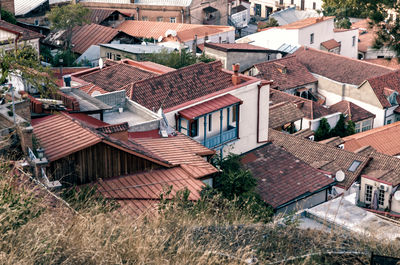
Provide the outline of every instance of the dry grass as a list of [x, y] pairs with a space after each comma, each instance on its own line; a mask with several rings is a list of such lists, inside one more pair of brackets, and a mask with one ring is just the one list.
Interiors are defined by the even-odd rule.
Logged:
[[[325, 233], [309, 230], [298, 230], [295, 224], [279, 225], [275, 223], [263, 224], [254, 222], [253, 217], [248, 215], [245, 210], [239, 210], [228, 204], [215, 211], [205, 204], [201, 211], [192, 212], [177, 204], [170, 206], [156, 218], [152, 216], [136, 219], [102, 211], [95, 206], [81, 209], [78, 215], [60, 203], [52, 203], [48, 196], [38, 196], [38, 189], [31, 185], [15, 185], [16, 178], [10, 176], [10, 168], [2, 164], [0, 182], [0, 224], [3, 231], [0, 235], [0, 264], [243, 264], [246, 259], [256, 257], [259, 264], [269, 264], [275, 262], [281, 264], [356, 264], [355, 255], [320, 255], [298, 259], [286, 263], [281, 260], [316, 252], [347, 250], [362, 252], [371, 252], [394, 256], [400, 252], [399, 244], [379, 242], [347, 235], [343, 233]], [[368, 256], [356, 255], [366, 263]]]

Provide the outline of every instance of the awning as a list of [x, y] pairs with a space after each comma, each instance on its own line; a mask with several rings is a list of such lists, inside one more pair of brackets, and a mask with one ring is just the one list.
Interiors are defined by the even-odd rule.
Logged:
[[191, 120], [192, 120], [196, 118], [216, 111], [223, 108], [238, 104], [242, 104], [242, 100], [230, 94], [226, 94], [226, 95], [216, 98], [188, 108], [180, 111], [177, 113], [186, 119]]

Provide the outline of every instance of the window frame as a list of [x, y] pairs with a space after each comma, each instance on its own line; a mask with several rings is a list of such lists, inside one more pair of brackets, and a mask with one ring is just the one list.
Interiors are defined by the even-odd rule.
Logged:
[[365, 184], [365, 189], [364, 198], [365, 202], [367, 202], [371, 203], [372, 201], [372, 196], [373, 186], [368, 184]]
[[352, 47], [355, 47], [356, 40], [356, 36], [352, 36]]
[[176, 21], [176, 17], [170, 17], [170, 23], [178, 23]]
[[362, 132], [369, 130], [372, 128], [372, 120], [370, 119], [362, 122], [361, 131]]
[[163, 22], [164, 21], [164, 17], [160, 16], [159, 17], [158, 16], [156, 20], [158, 21], [156, 22]]
[[378, 205], [383, 206], [384, 206], [385, 198], [385, 191], [380, 189], [379, 188], [378, 195]]
[[189, 136], [191, 137], [195, 137], [199, 136], [199, 121], [200, 120], [196, 119], [192, 121], [191, 120], [190, 125]]
[[236, 122], [237, 120], [237, 111], [238, 105], [233, 105], [231, 110], [232, 112], [232, 120], [231, 118], [232, 123]]
[[313, 44], [314, 42], [314, 33], [311, 33], [310, 36], [310, 44]]
[[209, 114], [208, 117], [208, 125], [209, 123], [208, 127], [208, 131], [211, 132], [212, 130], [212, 114]]

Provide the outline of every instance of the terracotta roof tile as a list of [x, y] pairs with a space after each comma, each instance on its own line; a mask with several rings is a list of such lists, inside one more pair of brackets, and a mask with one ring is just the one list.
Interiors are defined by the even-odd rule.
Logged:
[[[295, 200], [304, 195], [311, 195], [312, 193], [328, 187], [334, 184], [334, 180], [326, 176], [322, 173], [283, 149], [273, 144], [267, 144], [244, 155], [242, 161], [247, 169], [249, 169], [257, 180], [257, 191], [263, 200], [275, 208]], [[246, 159], [251, 155], [252, 159]]]
[[360, 85], [361, 83], [369, 78], [391, 72], [392, 69], [358, 60], [335, 54], [310, 48], [300, 47], [294, 54], [299, 61], [312, 73], [320, 75], [339, 82], [356, 85]]
[[340, 43], [333, 39], [331, 39], [321, 43], [321, 46], [327, 49], [328, 50], [329, 50], [340, 47], [341, 45]]
[[100, 87], [95, 85], [91, 83], [89, 83], [76, 88], [78, 88], [80, 90], [90, 95], [91, 95], [96, 92], [98, 92], [102, 94], [108, 93], [109, 92], [105, 90]]
[[345, 137], [343, 139], [345, 142], [344, 146], [345, 150], [354, 151], [362, 147], [366, 146], [370, 146], [379, 152], [389, 155], [400, 155], [400, 142], [393, 139], [398, 139], [400, 135], [400, 122], [395, 122], [395, 123], [387, 125], [377, 128]]
[[78, 26], [73, 29], [72, 38], [72, 42], [74, 45], [73, 49], [72, 49], [75, 53], [82, 54], [92, 45], [97, 45], [101, 43], [108, 43], [112, 41], [119, 33], [119, 31], [115, 29], [95, 24], [87, 24], [82, 26]]
[[333, 137], [331, 137], [331, 138], [320, 141], [318, 142], [320, 143], [330, 145], [336, 147], [340, 146], [339, 145], [344, 143], [344, 141], [341, 137], [337, 136]]
[[382, 75], [370, 78], [367, 79], [368, 83], [369, 83], [378, 99], [384, 108], [392, 106], [388, 100], [387, 96], [389, 95], [384, 93], [388, 90], [396, 91], [396, 92], [400, 93], [400, 70], [396, 70], [398, 71], [393, 71]]
[[295, 104], [295, 105], [299, 105], [299, 109], [303, 112], [305, 118], [312, 120], [328, 115], [332, 113], [332, 111], [318, 103], [310, 100], [306, 99], [281, 91], [272, 89], [274, 90], [270, 90], [270, 101], [274, 104], [285, 102], [291, 102]]
[[[393, 156], [387, 155], [374, 151], [368, 155], [372, 158], [371, 160], [366, 168], [362, 172], [363, 175], [366, 175], [371, 177], [375, 177], [379, 179], [390, 183], [394, 186], [400, 185], [400, 159]], [[375, 175], [379, 170], [379, 175]]]
[[390, 68], [394, 70], [400, 70], [400, 65], [398, 60], [396, 59], [398, 58], [378, 58], [376, 59], [364, 59], [364, 61], [375, 64]]
[[281, 26], [277, 27], [279, 28], [288, 29], [299, 29], [307, 27], [318, 23], [330, 20], [332, 20], [336, 17], [332, 16], [327, 16], [325, 17], [312, 17], [301, 20], [288, 24]]
[[[281, 59], [255, 64], [254, 66], [259, 72], [256, 77], [261, 78], [267, 80], [273, 80], [271, 87], [282, 91], [287, 90], [293, 88], [300, 87], [312, 83], [316, 83], [317, 79], [310, 73], [308, 69], [297, 60], [295, 56], [288, 56]], [[281, 67], [285, 67], [286, 72], [282, 72]]]
[[14, 34], [19, 33], [23, 34], [22, 35], [22, 37], [18, 40], [23, 41], [34, 39], [42, 38], [45, 37], [41, 34], [36, 32], [7, 22], [3, 20], [0, 20], [0, 30], [4, 30], [13, 32]]
[[275, 129], [276, 128], [280, 128], [286, 124], [297, 121], [303, 118], [304, 116], [303, 112], [298, 108], [297, 108], [295, 104], [291, 102], [282, 102], [275, 105], [270, 106], [269, 113], [269, 128]]
[[[369, 157], [358, 154], [332, 146], [308, 140], [301, 137], [290, 135], [270, 129], [269, 132], [269, 137], [274, 145], [282, 147], [293, 155], [314, 167], [330, 172], [335, 173], [341, 169], [346, 175], [344, 182], [337, 183], [347, 189], [353, 184], [353, 182], [359, 178], [362, 170], [369, 162]], [[354, 172], [348, 170], [354, 161], [359, 161], [361, 163]], [[318, 164], [318, 167], [314, 166]]]
[[333, 112], [340, 112], [345, 115], [349, 115], [346, 118], [351, 120], [354, 122], [358, 122], [367, 119], [376, 117], [376, 115], [351, 102], [344, 100], [341, 101], [329, 107]]
[[117, 10], [109, 9], [100, 9], [90, 8], [90, 12], [88, 16], [88, 21], [89, 19], [90, 23], [101, 24], [102, 22], [113, 14], [115, 13], [118, 14], [122, 14], [123, 16], [127, 16], [126, 15]]
[[129, 129], [129, 125], [128, 122], [124, 122], [124, 123], [108, 125], [101, 127], [97, 128], [97, 130], [103, 133], [109, 134], [113, 134], [114, 133], [126, 131]]

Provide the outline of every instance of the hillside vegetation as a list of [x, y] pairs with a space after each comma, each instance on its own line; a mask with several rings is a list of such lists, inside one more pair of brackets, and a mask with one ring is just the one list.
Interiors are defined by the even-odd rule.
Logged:
[[[196, 207], [184, 200], [184, 191], [171, 202], [164, 201], [162, 208], [156, 216], [150, 215], [137, 218], [126, 216], [110, 210], [115, 208], [100, 200], [77, 193], [74, 200], [69, 200], [75, 211], [29, 180], [29, 175], [24, 175], [9, 162], [1, 161], [0, 169], [0, 264], [246, 264], [253, 260], [253, 264], [357, 264], [357, 259], [367, 262], [371, 251], [378, 254], [395, 256], [400, 250], [399, 244], [390, 244], [357, 237], [339, 231], [330, 233], [298, 229], [295, 220], [282, 225], [276, 222], [258, 223], [246, 208], [240, 209], [233, 203], [217, 197], [202, 201]], [[325, 254], [340, 251], [360, 252], [362, 254]], [[321, 255], [306, 256], [312, 253], [326, 253]]]

